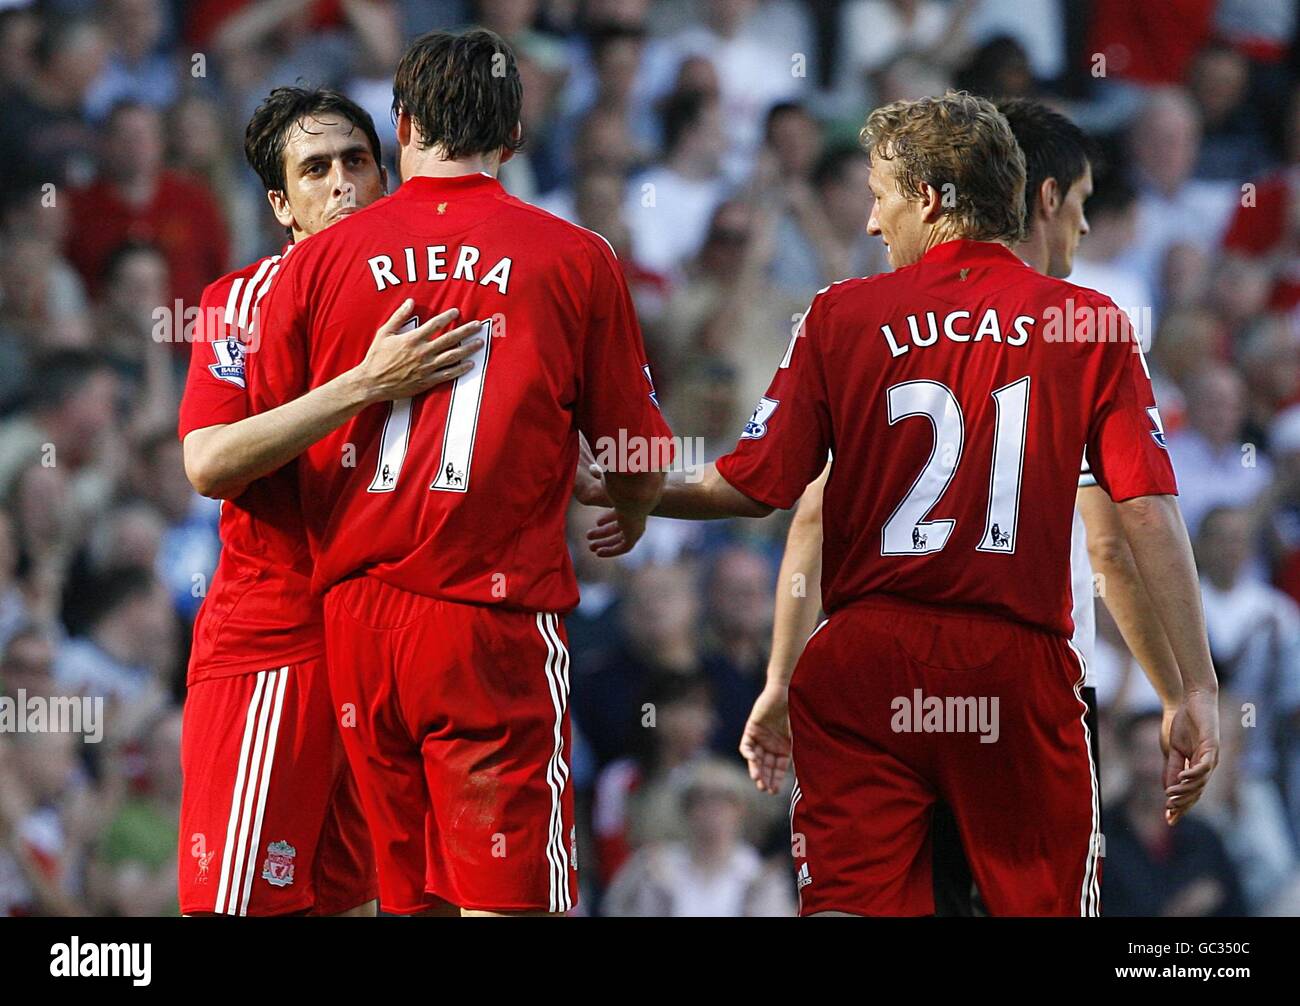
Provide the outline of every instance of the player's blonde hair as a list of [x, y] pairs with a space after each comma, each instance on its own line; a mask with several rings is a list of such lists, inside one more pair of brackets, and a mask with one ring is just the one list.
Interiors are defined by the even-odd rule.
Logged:
[[992, 102], [964, 91], [950, 91], [942, 96], [895, 102], [872, 111], [859, 135], [869, 155], [895, 161], [897, 182], [901, 193], [909, 198], [925, 199], [925, 184], [939, 191], [942, 205], [963, 238], [1016, 244], [1023, 240], [1026, 169], [1024, 156], [1008, 123]]

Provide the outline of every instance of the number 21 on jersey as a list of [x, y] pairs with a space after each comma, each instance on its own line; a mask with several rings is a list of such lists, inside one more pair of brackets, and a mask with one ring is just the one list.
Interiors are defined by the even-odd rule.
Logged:
[[[889, 425], [914, 416], [928, 419], [934, 431], [934, 446], [921, 472], [882, 528], [881, 555], [925, 555], [943, 550], [956, 525], [955, 519], [925, 520], [951, 482], [961, 459], [966, 425], [960, 405], [948, 386], [929, 380], [916, 380], [894, 385], [886, 392]], [[1030, 377], [1025, 377], [991, 392], [996, 408], [994, 445], [991, 459], [986, 523], [977, 551], [1010, 554], [1015, 552], [1030, 393]]]
[[[441, 453], [436, 477], [428, 489], [463, 493], [469, 490], [472, 455], [492, 342], [492, 321], [488, 320], [467, 338], [483, 337], [484, 345], [470, 357], [474, 367], [452, 382]], [[411, 430], [412, 398], [391, 401], [382, 432], [375, 474], [367, 491], [374, 493], [393, 492], [397, 487], [408, 449]], [[400, 331], [408, 331], [418, 326], [419, 320], [413, 317]]]

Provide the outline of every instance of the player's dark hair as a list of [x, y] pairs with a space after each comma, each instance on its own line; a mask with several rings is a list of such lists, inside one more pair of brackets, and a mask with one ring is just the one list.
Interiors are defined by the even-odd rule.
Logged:
[[435, 31], [424, 34], [411, 43], [401, 58], [394, 78], [392, 111], [394, 120], [405, 111], [418, 131], [422, 151], [437, 146], [445, 160], [521, 149], [523, 140], [514, 134], [522, 109], [522, 82], [513, 50], [500, 36], [483, 28], [457, 34]]
[[342, 116], [365, 133], [376, 164], [382, 163], [382, 150], [373, 119], [363, 108], [344, 95], [332, 89], [282, 86], [273, 89], [255, 111], [246, 128], [244, 149], [247, 161], [256, 173], [267, 191], [284, 191], [286, 184], [284, 153], [291, 130], [303, 118], [331, 114]]
[[1055, 178], [1062, 196], [1083, 176], [1094, 156], [1094, 145], [1080, 128], [1064, 116], [1036, 101], [1028, 99], [1009, 99], [997, 102], [997, 106], [1007, 120], [1018, 143], [1024, 154], [1026, 166], [1025, 210], [1027, 224], [1032, 221], [1042, 183], [1048, 178]]
[[53, 351], [39, 358], [33, 366], [30, 405], [37, 410], [51, 409], [59, 407], [72, 397], [96, 374], [102, 372], [114, 372], [111, 364], [106, 358], [86, 349], [68, 348]]

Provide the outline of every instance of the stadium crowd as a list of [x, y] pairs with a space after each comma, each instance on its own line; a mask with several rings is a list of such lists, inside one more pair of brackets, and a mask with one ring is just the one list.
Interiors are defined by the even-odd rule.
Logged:
[[[206, 283], [284, 242], [242, 152], [243, 125], [271, 86], [299, 81], [341, 88], [369, 110], [388, 141], [391, 74], [406, 40], [427, 29], [482, 23], [515, 46], [525, 80], [524, 151], [502, 169], [507, 189], [610, 239], [634, 292], [663, 409], [689, 456], [703, 463], [728, 450], [780, 360], [800, 313], [821, 286], [888, 268], [880, 241], [866, 235], [868, 162], [855, 135], [870, 107], [960, 87], [993, 97], [1039, 97], [1068, 113], [1097, 139], [1096, 184], [1073, 281], [1100, 290], [1129, 312], [1146, 344], [1201, 574], [1212, 649], [1223, 688], [1224, 763], [1196, 812], [1172, 831], [1161, 820], [1159, 704], [1100, 605], [1098, 654], [1105, 848], [1103, 911], [1118, 915], [1300, 914], [1300, 38], [1295, 5], [1268, 0], [343, 0], [22, 0], [0, 4], [0, 682], [3, 697], [81, 695], [103, 698], [103, 740], [85, 744], [78, 733], [0, 730], [0, 914], [175, 914], [180, 725], [190, 627], [218, 554], [217, 505], [188, 486], [174, 430], [187, 353], [185, 322]], [[785, 517], [704, 526], [652, 519], [645, 540], [626, 561], [596, 560], [579, 543], [596, 512], [574, 507], [569, 528], [583, 599], [570, 621], [584, 905], [586, 914], [792, 914], [787, 801], [754, 792], [735, 747], [764, 678]]]

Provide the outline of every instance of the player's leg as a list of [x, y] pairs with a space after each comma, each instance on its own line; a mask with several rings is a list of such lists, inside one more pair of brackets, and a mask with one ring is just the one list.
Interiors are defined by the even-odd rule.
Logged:
[[[318, 860], [329, 804], [342, 762], [332, 724], [321, 719], [328, 702], [321, 661], [307, 661], [300, 664], [199, 682], [191, 687], [186, 703], [182, 756], [183, 781], [179, 867], [182, 914], [283, 915], [313, 911], [323, 893], [318, 887]], [[363, 855], [329, 878], [339, 911], [359, 907], [374, 898], [373, 867]]]
[[403, 915], [448, 914], [444, 902], [426, 893], [426, 849], [429, 826], [429, 802], [421, 753], [405, 726], [394, 687], [391, 625], [401, 619], [375, 603], [373, 580], [362, 577], [337, 585], [325, 597], [325, 618], [332, 707], [375, 854], [378, 873], [380, 905], [385, 912]]
[[977, 910], [978, 893], [974, 885], [973, 877], [965, 852], [955, 818], [946, 802], [940, 800], [935, 804], [931, 828], [935, 915], [942, 917], [970, 917], [983, 913], [982, 906]]
[[1079, 694], [1083, 672], [1065, 640], [1010, 623], [985, 623], [970, 630], [970, 638], [993, 632], [1009, 643], [995, 664], [978, 677], [972, 674], [968, 693], [999, 698], [995, 742], [982, 744], [978, 734], [944, 734], [945, 749], [939, 773], [945, 796], [951, 802], [979, 890], [991, 915], [1096, 915], [1099, 909], [1100, 826], [1097, 783], [1084, 718], [1086, 707]]
[[909, 916], [934, 914], [929, 827], [934, 793], [909, 739], [891, 732], [889, 724], [891, 697], [910, 693], [909, 670], [895, 650], [889, 623], [858, 610], [836, 612], [806, 645], [790, 685], [790, 707], [795, 783], [791, 809], [792, 843], [801, 915], [839, 914]]
[[[354, 777], [345, 755], [327, 680], [322, 680], [316, 693], [312, 714], [322, 737], [328, 738], [330, 745], [328, 758], [337, 765], [333, 788], [327, 808], [315, 864], [314, 882], [317, 895], [313, 915], [344, 917], [372, 917], [377, 914], [378, 880], [373, 847]], [[319, 674], [327, 678], [327, 670], [322, 663]]]
[[403, 652], [430, 656], [402, 669], [401, 702], [411, 734], [421, 736], [426, 777], [433, 808], [427, 890], [460, 906], [465, 915], [563, 915], [575, 906], [577, 895], [577, 849], [572, 786], [568, 778], [571, 743], [568, 711], [569, 659], [563, 624], [555, 614], [514, 612], [422, 599], [426, 612], [404, 628]]

